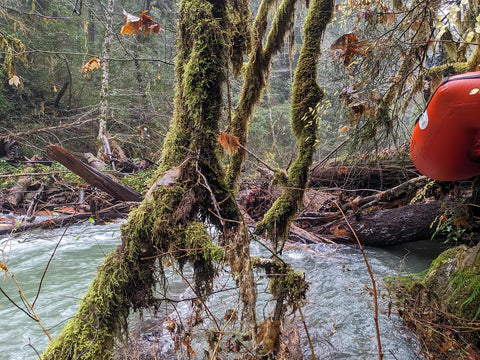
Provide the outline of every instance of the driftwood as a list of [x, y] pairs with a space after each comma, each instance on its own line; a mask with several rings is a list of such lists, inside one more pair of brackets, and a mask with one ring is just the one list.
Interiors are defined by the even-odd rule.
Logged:
[[356, 210], [365, 206], [371, 206], [380, 202], [389, 202], [397, 199], [404, 196], [409, 193], [415, 193], [416, 189], [425, 185], [429, 180], [429, 178], [425, 176], [421, 176], [414, 178], [407, 181], [390, 189], [383, 191], [373, 195], [364, 197], [360, 197], [342, 206], [342, 210], [345, 211], [352, 209]]
[[9, 195], [7, 197], [7, 202], [10, 203], [13, 208], [17, 208], [22, 201], [27, 188], [29, 187], [32, 181], [31, 177], [27, 176], [21, 176], [17, 181], [17, 182], [12, 188]]
[[106, 192], [115, 198], [121, 200], [138, 202], [142, 200], [142, 195], [133, 189], [116, 181], [111, 177], [84, 163], [64, 148], [58, 145], [48, 145], [47, 150], [49, 156], [53, 159], [59, 162], [90, 184]]
[[314, 167], [310, 174], [310, 187], [338, 187], [346, 189], [359, 189], [364, 188], [384, 190], [393, 187], [412, 178], [418, 177], [419, 174], [409, 157], [401, 157], [394, 159], [385, 159], [372, 162], [367, 160], [352, 164], [331, 163], [325, 166]]
[[138, 204], [137, 203], [122, 203], [100, 210], [95, 215], [91, 212], [80, 212], [67, 215], [52, 217], [46, 219], [23, 222], [19, 223], [13, 218], [7, 223], [4, 217], [0, 227], [0, 235], [15, 234], [38, 228], [44, 228], [51, 229], [57, 227], [66, 226], [81, 222], [91, 218], [97, 216], [96, 220], [107, 220], [119, 218], [125, 218], [131, 206]]

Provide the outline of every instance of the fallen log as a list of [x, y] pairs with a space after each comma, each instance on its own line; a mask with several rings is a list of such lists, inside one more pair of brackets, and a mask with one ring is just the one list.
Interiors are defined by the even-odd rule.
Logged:
[[88, 183], [104, 191], [117, 199], [124, 201], [129, 201], [140, 202], [143, 198], [143, 196], [135, 190], [116, 181], [111, 177], [82, 162], [67, 150], [58, 145], [51, 144], [47, 146], [47, 154], [53, 159], [59, 162], [73, 172], [84, 179]]
[[23, 199], [27, 189], [30, 185], [32, 181], [31, 177], [25, 176], [21, 176], [17, 181], [17, 182], [12, 188], [9, 195], [7, 197], [7, 201], [15, 210], [19, 205]]
[[[9, 225], [4, 220], [0, 227], [0, 235], [14, 234], [18, 234], [28, 230], [39, 228], [45, 228], [50, 229], [58, 227], [71, 225], [77, 223], [90, 219], [93, 215], [91, 212], [79, 212], [74, 214], [51, 217], [47, 219], [35, 220], [28, 222], [23, 222], [19, 223], [12, 218]], [[138, 204], [136, 202], [134, 203], [125, 203], [117, 204], [108, 208], [98, 211], [97, 215], [99, 220], [109, 220], [122, 218], [126, 218], [131, 207]]]
[[[414, 204], [390, 209], [380, 210], [368, 213], [359, 213], [353, 214], [326, 225], [313, 226], [306, 229], [310, 232], [316, 234], [320, 234], [325, 237], [338, 243], [356, 243], [355, 234], [362, 244], [368, 246], [389, 246], [404, 243], [428, 239], [432, 236], [436, 229], [431, 225], [441, 212], [441, 204], [437, 201], [433, 202]], [[351, 225], [355, 233], [353, 235], [347, 222]]]
[[381, 201], [384, 202], [389, 202], [404, 196], [407, 194], [414, 194], [417, 188], [424, 186], [430, 179], [425, 176], [420, 176], [415, 178], [414, 178], [387, 190], [379, 192], [379, 193], [361, 198], [360, 197], [342, 206], [342, 209], [344, 212], [351, 209], [356, 209], [360, 208], [365, 205], [371, 206]]

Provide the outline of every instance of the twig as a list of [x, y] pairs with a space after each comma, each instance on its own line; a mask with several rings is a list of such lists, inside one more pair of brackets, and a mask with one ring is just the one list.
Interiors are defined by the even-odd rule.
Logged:
[[234, 318], [238, 308], [240, 306], [240, 302], [238, 302], [236, 308], [232, 312], [230, 316], [222, 328], [222, 329], [219, 333], [219, 338], [216, 344], [212, 354], [210, 358], [210, 360], [215, 360], [215, 355], [217, 351], [221, 341], [223, 333], [226, 327], [231, 321]]
[[346, 139], [335, 148], [321, 160], [310, 169], [311, 173], [312, 172], [318, 167], [322, 165], [337, 151], [342, 147], [349, 141], [350, 137], [347, 137]]
[[17, 137], [30, 135], [35, 134], [41, 132], [49, 132], [55, 130], [62, 130], [66, 128], [84, 125], [85, 124], [93, 121], [97, 119], [88, 119], [86, 120], [82, 120], [70, 123], [48, 127], [40, 129], [26, 130], [28, 131], [13, 132], [6, 130], [7, 132], [7, 136]]
[[42, 323], [35, 311], [32, 304], [30, 304], [21, 287], [14, 275], [9, 268], [5, 268], [7, 264], [4, 264], [4, 269], [12, 279], [15, 283], [19, 292], [20, 296], [22, 300], [31, 312], [31, 314], [17, 304], [0, 288], [1, 292], [5, 295], [10, 302], [25, 313], [33, 320], [39, 324], [43, 331], [51, 342], [52, 338], [48, 331]]
[[65, 170], [56, 170], [54, 171], [45, 172], [33, 173], [19, 173], [15, 174], [15, 173], [0, 175], [0, 178], [9, 178], [13, 177], [30, 176], [39, 176], [52, 175], [62, 173], [68, 173], [71, 171]]
[[273, 172], [277, 171], [263, 160], [257, 156], [246, 147], [241, 144], [238, 144], [240, 148], [241, 148], [263, 165], [268, 169]]
[[306, 334], [311, 352], [312, 358], [312, 360], [316, 360], [316, 359], [313, 346], [307, 326], [300, 306], [299, 305], [298, 309]]
[[43, 272], [40, 280], [35, 298], [32, 304], [32, 308], [34, 306], [39, 297], [43, 283], [46, 274], [52, 260], [57, 250], [67, 231], [71, 222], [72, 218], [71, 218], [69, 222], [66, 226], [64, 230], [51, 255], [47, 263]]
[[379, 328], [378, 317], [379, 310], [378, 309], [378, 302], [376, 284], [372, 271], [362, 245], [357, 235], [348, 220], [340, 205], [335, 202], [333, 202], [337, 207], [341, 213], [346, 223], [356, 240], [365, 262], [372, 283], [374, 300], [374, 310], [375, 312], [374, 319], [376, 331], [377, 341], [378, 346], [379, 360], [383, 360], [383, 355]]

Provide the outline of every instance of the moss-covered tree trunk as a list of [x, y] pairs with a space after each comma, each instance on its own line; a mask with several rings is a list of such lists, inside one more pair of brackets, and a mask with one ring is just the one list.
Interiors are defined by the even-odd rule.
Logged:
[[[277, 11], [265, 44], [263, 40], [267, 29], [269, 11], [275, 1], [269, 0], [265, 0], [261, 2], [259, 10], [251, 30], [251, 47], [249, 55], [249, 62], [245, 65], [243, 86], [239, 102], [234, 111], [232, 120], [228, 130], [230, 134], [238, 137], [241, 145], [246, 146], [247, 140], [248, 124], [254, 110], [260, 100], [268, 78], [273, 58], [283, 45], [285, 36], [289, 31], [294, 19], [297, 0], [284, 0]], [[243, 149], [239, 149], [238, 153], [232, 156], [227, 170], [226, 177], [227, 184], [234, 190], [238, 180], [246, 157], [246, 153]]]
[[[194, 267], [194, 290], [202, 301], [211, 293], [215, 262], [220, 263], [226, 258], [229, 262], [231, 273], [237, 278], [243, 320], [249, 321], [251, 354], [273, 354], [279, 345], [258, 344], [257, 320], [255, 312], [256, 292], [252, 269], [254, 264], [265, 269], [272, 280], [271, 289], [277, 304], [273, 322], [267, 318], [262, 324], [263, 331], [269, 323], [279, 331], [279, 321], [287, 305], [296, 310], [301, 304], [308, 286], [304, 278], [284, 262], [251, 260], [249, 250], [250, 237], [232, 193], [243, 159], [241, 155], [231, 165], [227, 177], [220, 163], [217, 140], [223, 115], [226, 74], [230, 62], [237, 71], [244, 47], [236, 48], [231, 40], [248, 33], [246, 22], [231, 15], [248, 16], [248, 1], [208, 0], [182, 0], [180, 4], [176, 66], [177, 83], [174, 116], [165, 142], [161, 160], [150, 189], [142, 202], [122, 227], [122, 244], [106, 258], [80, 304], [79, 310], [47, 348], [41, 359], [113, 359], [115, 339], [126, 329], [126, 319], [132, 311], [159, 307], [159, 300], [155, 298], [154, 290], [163, 274], [162, 257], [168, 257], [177, 262], [180, 269], [187, 261]], [[263, 224], [271, 232], [276, 225], [284, 234], [287, 221], [292, 218], [299, 207], [316, 143], [317, 120], [314, 109], [323, 95], [316, 82], [316, 68], [322, 34], [332, 15], [332, 0], [314, 0], [311, 6], [305, 27], [306, 36], [296, 75], [293, 99], [293, 129], [299, 140], [299, 155], [292, 168], [288, 182], [279, 204], [274, 205], [275, 220], [270, 215]], [[268, 12], [274, 2], [264, 0], [252, 31], [255, 38], [247, 71], [237, 117], [232, 122], [232, 130], [245, 142], [248, 119], [261, 94], [273, 55], [279, 50], [294, 14], [296, 0], [284, 0], [277, 10], [264, 49], [261, 44], [267, 26]], [[218, 241], [213, 241], [206, 228], [207, 223], [215, 227], [219, 235]], [[219, 328], [213, 333], [221, 339], [222, 334]], [[254, 96], [250, 98], [247, 89], [254, 91]], [[259, 87], [251, 90], [256, 83]]]
[[[174, 117], [154, 184], [139, 207], [132, 212], [126, 224], [122, 228], [122, 244], [107, 257], [81, 302], [77, 315], [69, 321], [57, 338], [52, 340], [41, 359], [112, 359], [115, 338], [125, 329], [126, 319], [132, 310], [159, 306], [153, 294], [158, 275], [162, 273], [161, 263], [157, 259], [172, 253], [182, 262], [190, 260], [195, 269], [195, 287], [198, 296], [205, 296], [211, 288], [212, 271], [213, 252], [188, 251], [183, 249], [211, 249], [215, 247], [201, 221], [206, 219], [224, 233], [237, 226], [241, 218], [233, 198], [223, 182], [223, 174], [219, 162], [216, 145], [223, 105], [223, 91], [226, 69], [225, 0], [185, 0], [181, 2], [179, 19], [178, 52], [176, 68], [178, 82]], [[216, 206], [215, 201], [222, 202], [222, 207]]]

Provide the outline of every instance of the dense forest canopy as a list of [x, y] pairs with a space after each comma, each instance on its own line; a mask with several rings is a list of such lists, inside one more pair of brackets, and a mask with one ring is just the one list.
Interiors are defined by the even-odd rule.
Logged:
[[[336, 3], [336, 11], [322, 44], [323, 51], [319, 67], [326, 96], [319, 107], [326, 115], [321, 117], [319, 127], [320, 139], [319, 156], [325, 155], [349, 135], [361, 139], [348, 152], [368, 151], [406, 142], [414, 119], [424, 108], [430, 90], [438, 85], [445, 67], [454, 66], [456, 73], [474, 69], [476, 64], [476, 43], [479, 29], [475, 2], [433, 1], [405, 2], [342, 1]], [[32, 130], [90, 120], [89, 127], [75, 127], [72, 134], [68, 128], [51, 133], [25, 137], [25, 152], [37, 152], [36, 146], [64, 139], [91, 150], [95, 146], [96, 124], [100, 103], [102, 70], [85, 71], [83, 66], [93, 59], [103, 57], [108, 2], [3, 1], [2, 6], [2, 71], [4, 78], [0, 108], [4, 128], [14, 133], [25, 130], [24, 123], [31, 124]], [[113, 2], [113, 33], [109, 68], [111, 74], [108, 98], [109, 106], [110, 132], [133, 157], [148, 157], [159, 152], [173, 109], [175, 39], [177, 6], [175, 2]], [[286, 167], [292, 158], [283, 156], [292, 152], [294, 141], [290, 131], [290, 97], [293, 75], [303, 37], [301, 29], [305, 16], [304, 4], [297, 9], [297, 18], [278, 55], [274, 58], [266, 92], [262, 94], [262, 106], [255, 110], [249, 130], [251, 150], [276, 165]], [[125, 22], [124, 11], [138, 17], [144, 9], [166, 30], [156, 36], [121, 36], [121, 29]], [[231, 107], [238, 101], [241, 89], [241, 79], [236, 72], [229, 78]], [[252, 3], [255, 12], [260, 4]]]
[[[132, 158], [153, 158], [158, 166], [142, 201], [122, 227], [122, 244], [108, 256], [79, 305], [79, 310], [47, 348], [42, 359], [111, 359], [131, 312], [160, 307], [159, 287], [166, 291], [165, 269], [171, 266], [184, 276], [182, 271], [188, 263], [194, 271], [188, 282], [196, 296], [195, 319], [210, 317], [213, 329], [204, 332], [212, 359], [221, 352], [225, 326], [232, 321], [243, 340], [243, 358], [281, 358], [281, 323], [292, 313], [301, 314], [308, 289], [304, 274], [292, 268], [281, 256], [292, 221], [299, 212], [313, 163], [334, 155], [340, 158], [360, 158], [406, 144], [415, 118], [421, 113], [435, 88], [445, 76], [477, 70], [480, 63], [480, 18], [477, 0], [429, 1], [312, 0], [308, 1], [182, 0], [179, 4], [169, 1], [88, 1], [0, 0], [0, 57], [1, 61], [0, 124], [6, 136], [19, 142], [21, 154], [28, 157], [45, 150], [48, 143], [59, 143], [74, 151], [107, 153], [106, 141], [114, 141]], [[235, 198], [244, 173], [258, 164], [252, 158], [263, 159], [281, 193], [251, 233]], [[209, 313], [208, 300], [213, 290], [213, 277], [222, 272], [236, 280], [238, 305], [227, 317]], [[256, 275], [268, 278], [271, 310], [263, 315], [258, 312]], [[178, 331], [179, 350], [188, 358], [195, 355], [190, 343], [195, 321], [186, 328], [174, 323], [172, 331]], [[270, 252], [270, 257], [250, 257], [249, 242], [258, 240]], [[379, 359], [383, 355], [378, 334]]]

